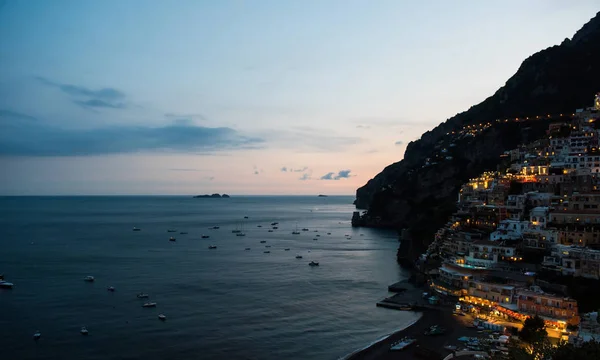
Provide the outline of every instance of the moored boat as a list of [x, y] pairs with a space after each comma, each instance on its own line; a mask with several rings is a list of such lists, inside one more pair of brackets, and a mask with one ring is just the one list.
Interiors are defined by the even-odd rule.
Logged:
[[142, 230], [136, 227], [133, 227], [132, 231], [140, 231]]
[[149, 298], [149, 295], [145, 293], [138, 293], [137, 296], [137, 298]]
[[319, 266], [319, 263], [314, 261], [311, 261], [309, 264], [309, 266]]
[[86, 276], [84, 279], [84, 281], [89, 282], [94, 282], [95, 280], [96, 279], [92, 276]]
[[202, 239], [206, 239], [210, 237], [209, 235], [202, 235], [201, 237]]
[[153, 302], [147, 302], [142, 305], [142, 307], [148, 308], [152, 307], [156, 307], [157, 305], [157, 303]]
[[14, 285], [13, 283], [5, 281], [0, 281], [0, 288], [11, 289]]
[[208, 249], [217, 249], [217, 246], [215, 245], [212, 245], [208, 246]]
[[405, 337], [400, 340], [392, 344], [390, 348], [391, 351], [397, 351], [402, 350], [415, 343], [417, 340], [413, 338], [407, 337]]
[[166, 316], [163, 314], [159, 314], [158, 317], [161, 321], [165, 321], [166, 320]]
[[86, 335], [86, 337], [89, 333], [86, 327], [84, 326], [82, 326], [80, 330], [80, 332], [82, 335]]
[[107, 289], [107, 291], [112, 292], [116, 291], [114, 290], [116, 289], [112, 286], [109, 286]]
[[38, 340], [41, 338], [41, 332], [38, 330], [34, 333], [33, 338], [33, 339], [37, 341]]
[[174, 242], [176, 241], [176, 238], [172, 237], [171, 238], [170, 236], [169, 241]]

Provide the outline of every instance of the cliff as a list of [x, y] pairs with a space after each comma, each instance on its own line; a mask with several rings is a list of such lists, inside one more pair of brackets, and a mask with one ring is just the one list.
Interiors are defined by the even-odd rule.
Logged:
[[564, 40], [562, 44], [545, 49], [527, 58], [515, 74], [494, 94], [482, 102], [455, 116], [422, 135], [420, 139], [408, 144], [403, 160], [388, 166], [356, 192], [356, 208], [368, 210], [361, 218], [354, 221], [354, 225], [374, 227], [407, 228], [413, 242], [410, 246], [403, 244], [401, 252], [419, 254], [432, 238], [434, 232], [445, 223], [454, 209], [457, 193], [462, 183], [486, 170], [496, 170], [502, 153], [524, 143], [531, 142], [543, 136], [549, 122], [563, 119], [577, 108], [590, 106], [595, 94], [600, 88], [600, 12], [570, 39]]

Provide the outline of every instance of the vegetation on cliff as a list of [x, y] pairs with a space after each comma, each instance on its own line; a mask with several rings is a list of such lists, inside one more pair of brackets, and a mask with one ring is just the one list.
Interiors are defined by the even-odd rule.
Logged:
[[454, 209], [457, 193], [462, 183], [484, 171], [497, 169], [503, 152], [525, 143], [532, 142], [544, 135], [549, 123], [571, 115], [574, 109], [589, 106], [595, 93], [600, 90], [600, 27], [600, 12], [574, 35], [572, 39], [534, 54], [524, 61], [518, 71], [494, 94], [481, 103], [451, 118], [408, 145], [402, 161], [390, 165], [357, 191], [355, 205], [360, 209], [367, 209], [359, 225], [388, 227], [400, 229], [406, 228], [414, 241], [409, 251], [418, 254], [431, 239], [434, 232], [445, 223]]

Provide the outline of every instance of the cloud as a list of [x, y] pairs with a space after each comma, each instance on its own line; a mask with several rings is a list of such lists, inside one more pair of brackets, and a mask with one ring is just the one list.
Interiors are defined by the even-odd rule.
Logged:
[[0, 109], [0, 119], [24, 120], [29, 121], [38, 121], [35, 117], [20, 113], [11, 111], [6, 109]]
[[85, 108], [106, 108], [121, 109], [126, 107], [123, 103], [110, 103], [103, 100], [97, 99], [88, 99], [90, 100], [83, 101], [79, 101], [77, 100], [73, 102]]
[[202, 114], [196, 113], [165, 113], [164, 115], [167, 119], [172, 120], [181, 120], [181, 119], [190, 121], [191, 120], [201, 120], [203, 121], [208, 119]]
[[88, 109], [95, 108], [103, 108], [122, 109], [127, 107], [124, 101], [126, 97], [124, 93], [114, 88], [103, 88], [95, 90], [75, 85], [59, 83], [42, 77], [36, 77], [36, 79], [44, 85], [58, 89], [72, 98], [73, 103]]
[[75, 130], [52, 127], [33, 123], [0, 121], [0, 155], [33, 156], [86, 156], [93, 155], [155, 151], [166, 151], [196, 153], [206, 153], [225, 150], [244, 149], [262, 147], [264, 140], [259, 138], [245, 136], [237, 131], [226, 127], [220, 127], [216, 128], [186, 125], [170, 125], [159, 127], [137, 126], [117, 126], [83, 130]]
[[258, 132], [258, 137], [264, 138], [277, 147], [291, 149], [300, 152], [336, 152], [344, 150], [363, 141], [361, 137], [353, 137], [336, 135], [335, 131], [327, 129], [320, 129], [309, 127], [294, 127], [287, 130], [271, 130]]
[[356, 126], [356, 128], [361, 129], [369, 129], [372, 127], [368, 125], [364, 125], [360, 124]]
[[279, 170], [281, 170], [281, 172], [287, 172], [288, 171], [287, 167], [283, 166], [285, 167], [283, 167]]
[[291, 172], [303, 172], [309, 169], [308, 168], [308, 167], [305, 166], [305, 167], [297, 169], [290, 169]]
[[351, 170], [340, 170], [336, 176], [335, 175], [334, 179], [337, 180], [344, 178], [349, 178], [350, 176]]
[[215, 178], [216, 177], [212, 176], [208, 178], [209, 181], [213, 181]]
[[171, 171], [188, 172], [200, 172], [205, 171], [205, 170], [190, 168], [172, 168], [168, 170]]
[[256, 169], [254, 172], [254, 175], [258, 175], [259, 173]]
[[337, 172], [337, 174], [334, 172], [330, 172], [324, 175], [319, 179], [323, 180], [338, 180], [350, 177], [354, 175], [350, 175], [351, 171], [352, 170], [341, 170]]
[[394, 144], [397, 146], [400, 146], [404, 144], [404, 142], [400, 140], [398, 142], [397, 140]]
[[333, 180], [333, 177], [335, 173], [334, 172], [330, 172], [324, 175], [319, 179], [323, 180]]
[[307, 173], [305, 173], [298, 179], [303, 181], [310, 180], [311, 178], [311, 174]]

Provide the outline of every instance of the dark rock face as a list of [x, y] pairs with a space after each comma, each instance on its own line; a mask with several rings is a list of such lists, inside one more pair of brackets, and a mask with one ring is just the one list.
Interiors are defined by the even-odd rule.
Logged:
[[[412, 252], [419, 254], [432, 238], [433, 233], [447, 221], [449, 215], [453, 212], [457, 194], [461, 184], [487, 170], [496, 170], [503, 152], [542, 137], [550, 122], [562, 119], [560, 114], [569, 115], [579, 108], [591, 106], [594, 94], [600, 90], [600, 12], [571, 39], [534, 54], [524, 61], [518, 71], [493, 95], [481, 103], [449, 119], [432, 130], [423, 134], [421, 139], [408, 144], [403, 160], [388, 166], [380, 173], [356, 191], [356, 208], [369, 210], [360, 219], [353, 221], [357, 226], [407, 228], [414, 244], [409, 247], [404, 245], [403, 253]], [[457, 132], [466, 125], [482, 124], [488, 122], [492, 125], [475, 136], [458, 137], [451, 135], [453, 131]], [[520, 117], [520, 122], [497, 122], [497, 119], [512, 119]], [[549, 120], [547, 114], [553, 114]]]

